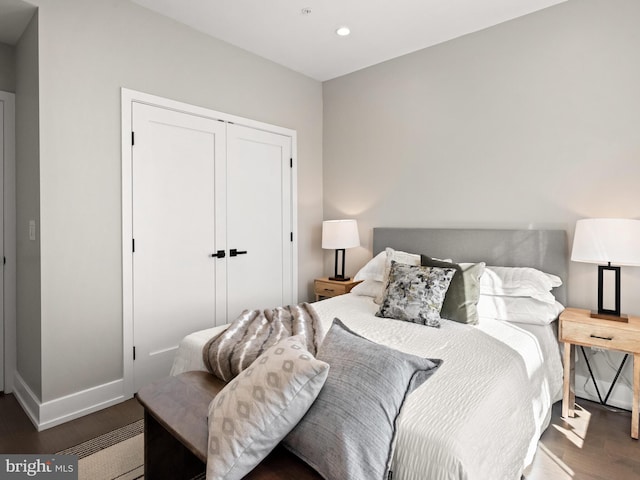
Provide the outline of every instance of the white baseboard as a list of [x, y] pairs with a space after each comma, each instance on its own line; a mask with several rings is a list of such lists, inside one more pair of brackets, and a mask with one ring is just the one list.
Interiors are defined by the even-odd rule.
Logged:
[[[622, 379], [619, 379], [606, 404], [627, 410], [631, 410], [633, 402], [633, 393], [631, 389], [623, 383]], [[588, 399], [600, 403], [597, 394], [590, 377], [576, 374], [575, 381], [575, 393], [577, 397]], [[606, 395], [612, 383], [598, 379], [598, 388], [603, 399]]]
[[123, 393], [124, 381], [120, 379], [46, 402], [41, 402], [17, 372], [15, 376], [14, 394], [36, 428], [41, 431], [119, 403], [132, 397]]
[[19, 403], [35, 427], [38, 428], [40, 407], [40, 401], [17, 371], [14, 374], [13, 393]]

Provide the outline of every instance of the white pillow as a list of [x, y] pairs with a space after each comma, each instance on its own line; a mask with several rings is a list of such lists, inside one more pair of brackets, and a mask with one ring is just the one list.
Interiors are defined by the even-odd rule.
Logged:
[[481, 295], [492, 295], [526, 297], [531, 297], [543, 302], [551, 304], [555, 303], [555, 298], [550, 292], [552, 288], [559, 286], [563, 283], [560, 278], [554, 275], [547, 274], [536, 269], [528, 267], [505, 267], [487, 266], [480, 282], [480, 291]]
[[545, 273], [545, 274], [551, 281], [553, 289], [554, 288], [560, 287], [563, 283], [560, 277], [556, 275]]
[[394, 261], [398, 263], [404, 264], [412, 266], [421, 266], [421, 258], [420, 254], [415, 254], [397, 250], [392, 249], [394, 248], [387, 247], [385, 250], [386, 257], [385, 260], [385, 270], [384, 279], [388, 280], [389, 272], [391, 268], [391, 262]]
[[315, 400], [327, 378], [329, 367], [327, 363], [316, 359], [306, 350], [304, 338], [300, 335], [285, 338], [265, 351], [246, 369], [227, 384], [210, 403], [208, 420], [209, 432], [206, 480], [240, 480], [265, 458], [273, 449], [298, 423]]
[[367, 279], [352, 288], [351, 293], [361, 296], [366, 296], [375, 298], [380, 295], [384, 293], [385, 286], [383, 282], [370, 279]]
[[369, 280], [373, 280], [382, 282], [384, 278], [385, 265], [386, 259], [386, 251], [381, 252], [373, 258], [358, 271], [354, 277], [354, 281]]
[[540, 301], [533, 298], [527, 297], [497, 296], [493, 295], [481, 295], [477, 306], [478, 316], [481, 318], [489, 318], [504, 321], [542, 325], [547, 325], [555, 320], [564, 309], [563, 305], [556, 301], [552, 304]]

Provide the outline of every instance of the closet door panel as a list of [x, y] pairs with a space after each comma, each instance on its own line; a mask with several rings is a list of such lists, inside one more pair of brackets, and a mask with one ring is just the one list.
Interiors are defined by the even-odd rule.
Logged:
[[[285, 136], [237, 125], [228, 125], [227, 134], [227, 244], [230, 253], [227, 268], [227, 298], [228, 320], [232, 320], [244, 309], [271, 308], [292, 303], [292, 249], [291, 188], [292, 176], [290, 164], [291, 152], [291, 138]], [[231, 248], [241, 252], [234, 256]]]
[[225, 260], [210, 256], [220, 247], [215, 242], [217, 230], [215, 214], [216, 202], [216, 159], [224, 158], [225, 125], [217, 121], [153, 106], [133, 104], [133, 122], [135, 138], [132, 163], [133, 205], [133, 235], [135, 246], [133, 257], [133, 296], [135, 361], [134, 366], [134, 380], [136, 389], [152, 380], [168, 375], [178, 343], [187, 334], [215, 325], [216, 309], [217, 269], [221, 268]]

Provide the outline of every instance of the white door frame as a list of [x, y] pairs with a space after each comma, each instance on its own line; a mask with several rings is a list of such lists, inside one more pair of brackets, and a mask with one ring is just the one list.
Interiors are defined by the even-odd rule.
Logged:
[[17, 355], [16, 332], [16, 202], [15, 179], [15, 94], [6, 92], [0, 91], [0, 100], [3, 104], [4, 119], [3, 120], [4, 130], [3, 134], [4, 140], [3, 189], [3, 237], [4, 249], [3, 256], [6, 261], [3, 266], [4, 302], [4, 309], [2, 313], [4, 322], [4, 369], [3, 374], [4, 392], [9, 393], [13, 391], [14, 377], [16, 369]]
[[123, 297], [123, 387], [125, 397], [134, 395], [133, 360], [133, 301], [132, 214], [133, 209], [132, 200], [132, 103], [137, 102], [246, 126], [291, 137], [292, 147], [292, 183], [291, 190], [292, 196], [291, 223], [293, 232], [292, 253], [292, 298], [298, 299], [298, 263], [297, 218], [297, 139], [295, 130], [275, 126], [252, 120], [243, 118], [137, 91], [121, 88], [122, 128], [121, 132], [122, 148], [122, 237]]

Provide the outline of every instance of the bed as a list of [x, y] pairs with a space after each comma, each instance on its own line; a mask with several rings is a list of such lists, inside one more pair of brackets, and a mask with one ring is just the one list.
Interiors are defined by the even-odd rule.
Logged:
[[[405, 480], [485, 479], [520, 479], [524, 469], [533, 459], [539, 437], [549, 424], [552, 404], [562, 397], [562, 369], [555, 325], [537, 325], [484, 318], [475, 326], [445, 320], [438, 329], [374, 316], [379, 307], [370, 296], [348, 294], [312, 304], [327, 330], [336, 316], [357, 333], [373, 341], [414, 355], [442, 359], [443, 363], [437, 373], [407, 398], [399, 420], [393, 463], [393, 478]], [[557, 230], [404, 229], [392, 228], [375, 228], [372, 251], [375, 255], [389, 247], [408, 252], [424, 253], [437, 258], [450, 258], [457, 262], [484, 262], [488, 265], [533, 268], [566, 279], [568, 261], [566, 232]], [[205, 370], [202, 358], [202, 346], [225, 326], [193, 333], [182, 340], [173, 364], [172, 376], [190, 370]], [[554, 297], [561, 303], [566, 303], [566, 286], [553, 289]]]

